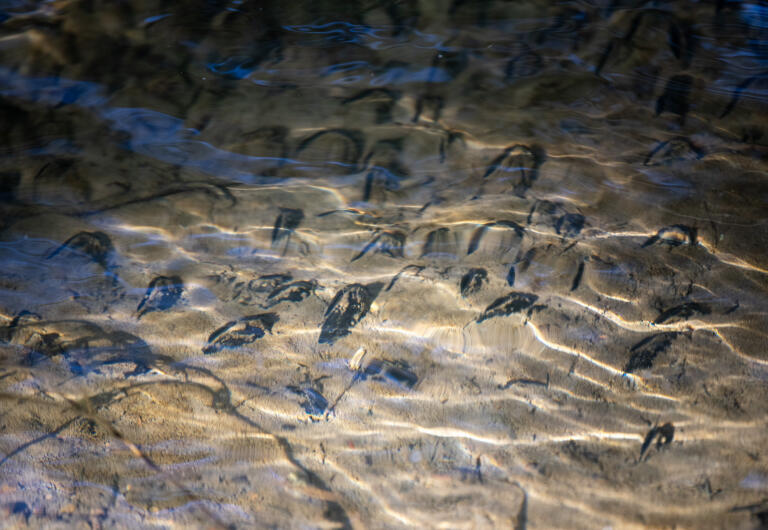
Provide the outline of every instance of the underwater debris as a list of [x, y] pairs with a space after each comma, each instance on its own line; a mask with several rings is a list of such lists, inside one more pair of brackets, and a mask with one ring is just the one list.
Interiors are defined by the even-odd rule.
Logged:
[[367, 353], [364, 347], [360, 347], [355, 353], [348, 363], [348, 367], [351, 371], [355, 372], [359, 371], [362, 367], [362, 362]]

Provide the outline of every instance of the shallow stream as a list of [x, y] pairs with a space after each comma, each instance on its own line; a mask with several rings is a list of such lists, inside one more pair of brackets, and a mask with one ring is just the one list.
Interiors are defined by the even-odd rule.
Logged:
[[0, 528], [764, 528], [768, 523], [768, 10], [764, 2], [523, 1], [181, 1], [15, 0], [0, 6]]

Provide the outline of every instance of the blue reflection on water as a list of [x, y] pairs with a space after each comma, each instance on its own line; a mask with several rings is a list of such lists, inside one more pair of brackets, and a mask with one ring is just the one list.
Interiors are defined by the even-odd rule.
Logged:
[[228, 76], [237, 79], [244, 79], [250, 76], [256, 68], [255, 64], [252, 58], [248, 57], [236, 56], [234, 57], [230, 57], [218, 63], [209, 63], [206, 65], [209, 70], [215, 73]]
[[375, 50], [385, 49], [404, 46], [425, 49], [433, 49], [441, 51], [448, 51], [454, 48], [442, 44], [446, 37], [436, 34], [425, 33], [412, 28], [405, 34], [393, 35], [394, 26], [372, 26], [356, 24], [342, 21], [328, 22], [330, 23], [287, 26], [283, 26], [284, 30], [294, 33], [310, 35], [323, 35], [323, 38], [315, 42], [319, 44], [326, 42], [351, 43], [365, 46]]
[[286, 31], [309, 34], [322, 35], [326, 35], [326, 40], [334, 42], [347, 43], [362, 44], [363, 40], [361, 36], [372, 32], [372, 28], [368, 26], [339, 21], [322, 24], [296, 25], [294, 26], [282, 26]]
[[164, 14], [162, 14], [148, 17], [146, 18], [142, 21], [142, 25], [146, 26], [163, 19], [168, 17], [172, 15], [168, 13]]
[[450, 81], [452, 76], [444, 69], [437, 67], [428, 67], [417, 70], [412, 70], [407, 67], [394, 67], [388, 69], [382, 74], [371, 79], [370, 84], [374, 86], [381, 86], [393, 84], [400, 85], [410, 83], [440, 83]]
[[6, 68], [0, 68], [1, 95], [49, 105], [59, 106], [76, 103], [81, 106], [88, 107], [93, 107], [105, 104], [108, 100], [103, 94], [103, 90], [100, 84], [53, 77], [30, 78], [14, 72]]
[[341, 72], [346, 72], [364, 68], [367, 69], [371, 68], [371, 66], [368, 62], [364, 61], [353, 61], [331, 65], [323, 69], [321, 75], [325, 76]]

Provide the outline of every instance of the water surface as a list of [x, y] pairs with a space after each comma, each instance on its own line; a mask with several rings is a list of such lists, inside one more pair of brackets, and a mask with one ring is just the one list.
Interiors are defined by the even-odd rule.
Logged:
[[0, 518], [8, 528], [108, 527], [483, 528], [759, 528], [768, 521], [767, 418], [768, 235], [767, 122], [768, 10], [763, 2], [521, 1], [320, 2], [64, 1], [4, 3], [0, 24]]

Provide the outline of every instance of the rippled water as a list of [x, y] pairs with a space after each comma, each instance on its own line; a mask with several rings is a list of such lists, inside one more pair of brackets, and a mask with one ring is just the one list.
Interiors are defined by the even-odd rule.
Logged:
[[4, 1], [0, 15], [0, 306], [0, 526], [12, 528], [255, 527], [336, 528], [605, 528], [659, 527], [758, 528], [768, 524], [768, 352], [768, 111], [768, 7], [762, 2], [523, 1], [215, 2]]

